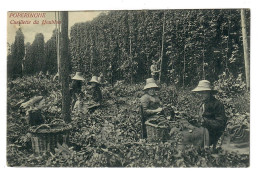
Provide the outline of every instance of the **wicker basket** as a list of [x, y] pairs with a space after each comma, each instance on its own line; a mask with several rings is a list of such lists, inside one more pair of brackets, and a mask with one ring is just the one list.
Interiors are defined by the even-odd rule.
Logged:
[[69, 134], [69, 132], [72, 128], [71, 125], [66, 124], [63, 120], [58, 119], [53, 121], [49, 124], [43, 124], [39, 126], [35, 126], [30, 128], [30, 132], [32, 135], [31, 139], [32, 143], [32, 146], [34, 154], [40, 155], [47, 152], [51, 152], [54, 153], [56, 147], [57, 149], [57, 147], [58, 142], [60, 144], [67, 143]]
[[145, 122], [147, 133], [147, 141], [150, 142], [156, 142], [167, 141], [169, 137], [169, 133], [170, 129], [169, 124], [168, 125], [167, 120], [158, 120], [158, 118], [156, 119], [150, 119]]

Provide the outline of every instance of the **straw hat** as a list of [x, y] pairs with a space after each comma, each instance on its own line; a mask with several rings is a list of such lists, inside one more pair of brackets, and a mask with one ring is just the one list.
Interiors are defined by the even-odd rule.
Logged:
[[149, 89], [152, 88], [159, 88], [154, 79], [153, 78], [149, 78], [147, 79], [146, 80], [146, 84], [143, 90]]
[[76, 80], [80, 80], [84, 81], [85, 79], [84, 80], [83, 76], [81, 72], [76, 72], [75, 76], [71, 79]]
[[196, 88], [191, 91], [195, 92], [208, 91], [214, 92], [218, 92], [212, 88], [211, 83], [207, 80], [201, 80]]
[[99, 85], [98, 77], [97, 76], [93, 76], [92, 79], [87, 83], [89, 84], [95, 82], [93, 83], [98, 83]]

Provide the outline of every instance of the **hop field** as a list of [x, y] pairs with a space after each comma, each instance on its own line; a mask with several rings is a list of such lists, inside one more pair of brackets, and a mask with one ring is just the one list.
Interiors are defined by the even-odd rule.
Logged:
[[[46, 154], [39, 156], [33, 155], [30, 141], [28, 141], [28, 134], [29, 127], [26, 121], [26, 116], [19, 108], [19, 104], [38, 94], [40, 90], [44, 89], [48, 91], [48, 95], [45, 102], [52, 105], [42, 109], [47, 124], [55, 119], [61, 119], [61, 98], [60, 85], [45, 77], [32, 76], [20, 78], [8, 82], [7, 127], [7, 158], [8, 166], [46, 167], [249, 167], [249, 154], [245, 152], [234, 152], [225, 150], [221, 147], [221, 140], [218, 148], [213, 152], [211, 148], [205, 149], [196, 149], [191, 145], [187, 145], [185, 150], [177, 148], [178, 136], [174, 137], [163, 143], [149, 143], [141, 139], [141, 123], [139, 111], [139, 99], [143, 94], [142, 89], [144, 84], [127, 85], [122, 83], [117, 84], [114, 88], [109, 86], [103, 87], [102, 91], [104, 99], [104, 103], [103, 107], [90, 114], [90, 113], [76, 115], [72, 114], [72, 120], [71, 124], [73, 128], [70, 133], [68, 145], [60, 145], [55, 149], [55, 153]], [[196, 121], [197, 108], [199, 104], [198, 98], [187, 89], [177, 88], [171, 85], [167, 86], [163, 84], [159, 93], [163, 103], [174, 106], [176, 110], [176, 114], [186, 119], [191, 123], [196, 125]], [[236, 95], [232, 95], [229, 91], [225, 90], [216, 96], [225, 104], [225, 109], [229, 120], [225, 136], [230, 136], [229, 130], [235, 126], [247, 126], [249, 129], [249, 93], [234, 87], [233, 91], [240, 90]]]

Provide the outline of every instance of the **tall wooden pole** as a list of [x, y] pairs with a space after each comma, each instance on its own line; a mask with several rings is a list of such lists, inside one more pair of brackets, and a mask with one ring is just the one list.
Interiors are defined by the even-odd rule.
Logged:
[[[59, 76], [60, 73], [60, 35], [59, 37], [60, 33], [60, 24], [55, 24], [56, 36], [56, 45], [57, 61], [57, 72]], [[58, 21], [60, 21], [60, 16], [59, 12], [55, 12], [55, 19]], [[58, 77], [59, 79], [60, 81], [60, 76]]]
[[[186, 66], [185, 68], [186, 62], [185, 55], [186, 57], [185, 53], [186, 55], [186, 41], [184, 38], [184, 51], [183, 66], [183, 88], [185, 85], [185, 80], [186, 72], [185, 74], [186, 70]], [[185, 35], [185, 27], [187, 26], [183, 25], [183, 32], [184, 30], [183, 35]]]
[[68, 29], [68, 12], [66, 11], [62, 11], [64, 12], [60, 12], [61, 16], [61, 49], [60, 56], [61, 54], [60, 61], [61, 66], [60, 69], [60, 73], [62, 88], [62, 115], [64, 119], [64, 121], [68, 123], [71, 121], [70, 110], [70, 101], [69, 82], [69, 51]]
[[163, 26], [162, 39], [161, 54], [160, 58], [161, 58], [160, 70], [159, 75], [159, 82], [161, 82], [162, 71], [163, 59], [163, 51], [164, 37], [165, 23], [165, 11], [164, 13], [163, 22]]
[[245, 70], [246, 80], [247, 90], [249, 90], [250, 86], [250, 62], [248, 46], [247, 35], [246, 25], [245, 16], [245, 9], [241, 9], [241, 22], [242, 30], [243, 42], [244, 58], [245, 66]]
[[[58, 58], [57, 56], [58, 62], [58, 74], [60, 74], [60, 68], [61, 70], [60, 66], [61, 68], [60, 60], [60, 56], [61, 58], [60, 53], [60, 36], [61, 28], [61, 24], [58, 24], [58, 53], [57, 51]], [[60, 13], [59, 11], [58, 14], [58, 21], [62, 20], [59, 18], [61, 18]], [[59, 77], [59, 82], [60, 80], [60, 75]]]
[[[56, 22], [55, 27], [55, 38], [56, 44], [55, 42], [56, 46], [56, 50], [57, 62], [57, 72], [59, 72], [59, 67], [58, 69], [59, 64], [58, 57], [58, 29], [57, 25], [58, 25]], [[55, 20], [58, 20], [57, 16], [58, 12], [55, 12]]]
[[204, 37], [203, 48], [203, 54], [202, 52], [203, 56], [203, 65], [201, 66], [203, 66], [202, 70], [203, 69], [202, 79], [205, 80], [206, 76], [205, 78], [205, 28], [204, 30], [204, 34], [203, 32]]
[[[131, 62], [131, 86], [133, 82], [133, 57], [132, 57], [132, 48], [131, 45], [133, 44], [131, 43], [131, 34], [130, 34], [130, 43], [129, 43], [130, 44], [130, 62]], [[131, 33], [131, 32], [130, 32]]]
[[[129, 44], [129, 50], [130, 62], [131, 66], [130, 64], [131, 69], [130, 67], [131, 70], [130, 72], [131, 74], [131, 86], [133, 82], [133, 64], [132, 49], [132, 35], [131, 24], [131, 20], [128, 21], [129, 27], [128, 25], [129, 29], [129, 39], [130, 37]], [[131, 14], [130, 15], [128, 11], [128, 20], [130, 18]]]

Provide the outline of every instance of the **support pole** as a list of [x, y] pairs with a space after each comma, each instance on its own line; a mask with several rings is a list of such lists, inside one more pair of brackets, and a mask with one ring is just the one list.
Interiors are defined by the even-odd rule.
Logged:
[[[57, 72], [59, 76], [60, 74], [60, 24], [55, 24], [56, 36], [56, 45], [57, 61]], [[55, 19], [58, 21], [60, 21], [60, 12], [55, 12]], [[60, 82], [60, 75], [58, 78]]]
[[68, 50], [69, 50], [68, 30], [68, 12], [66, 11], [62, 11], [64, 12], [60, 12], [61, 16], [61, 50], [60, 65], [61, 65], [60, 69], [60, 73], [62, 88], [62, 115], [64, 119], [65, 122], [67, 123], [71, 122], [70, 109], [70, 101], [69, 82], [69, 54]]
[[164, 13], [163, 22], [163, 26], [162, 39], [161, 54], [160, 58], [161, 60], [160, 68], [159, 77], [159, 82], [161, 82], [162, 71], [163, 59], [163, 51], [164, 39], [165, 25], [165, 11]]
[[249, 52], [248, 48], [247, 33], [246, 27], [245, 14], [245, 9], [241, 9], [241, 24], [242, 28], [243, 44], [244, 55], [245, 69], [246, 80], [247, 90], [251, 89], [250, 88], [250, 67]]

